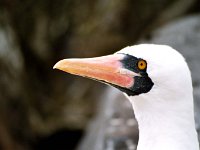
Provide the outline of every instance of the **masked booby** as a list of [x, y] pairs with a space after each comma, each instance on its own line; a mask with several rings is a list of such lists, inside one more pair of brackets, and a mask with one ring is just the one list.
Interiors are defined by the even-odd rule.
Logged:
[[54, 68], [73, 74], [93, 79], [110, 85], [115, 87], [124, 93], [131, 103], [139, 126], [139, 140], [137, 150], [199, 150], [199, 145], [195, 126], [193, 104], [193, 90], [190, 70], [182, 55], [171, 47], [164, 45], [142, 44], [124, 48], [112, 55], [92, 58], [76, 59], [65, 59], [61, 60], [54, 65]]

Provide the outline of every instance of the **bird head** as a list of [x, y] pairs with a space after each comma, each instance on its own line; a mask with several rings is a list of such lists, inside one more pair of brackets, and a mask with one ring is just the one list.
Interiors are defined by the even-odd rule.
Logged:
[[[136, 118], [138, 122], [139, 131], [139, 136], [138, 149], [145, 149], [149, 146], [149, 149], [185, 149], [198, 149], [198, 142], [195, 129], [193, 106], [192, 85], [190, 71], [182, 55], [171, 47], [163, 45], [142, 44], [129, 47], [126, 47], [112, 55], [94, 58], [74, 59], [65, 59], [56, 63], [54, 67], [63, 71], [73, 74], [93, 79], [113, 86], [122, 91], [130, 101], [133, 107]], [[187, 142], [191, 140], [193, 142]]]
[[61, 60], [55, 64], [54, 68], [73, 74], [93, 79], [110, 85], [115, 87], [123, 92], [129, 96], [135, 96], [144, 94], [149, 93], [156, 93], [162, 91], [166, 93], [169, 91], [176, 91], [176, 89], [182, 86], [184, 87], [188, 86], [191, 88], [191, 83], [190, 72], [184, 59], [181, 54], [169, 46], [161, 45], [146, 44], [142, 44], [123, 48], [123, 49], [114, 54], [105, 56], [92, 58], [72, 59], [65, 59]]

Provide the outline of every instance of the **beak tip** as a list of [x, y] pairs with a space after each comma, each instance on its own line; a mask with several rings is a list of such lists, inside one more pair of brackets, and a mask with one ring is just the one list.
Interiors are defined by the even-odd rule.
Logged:
[[60, 61], [58, 61], [53, 67], [53, 69], [59, 69], [60, 67]]
[[56, 63], [53, 67], [53, 69], [57, 69]]
[[57, 69], [60, 70], [65, 71], [65, 69], [69, 66], [66, 59], [65, 59], [58, 61], [53, 67], [53, 69]]

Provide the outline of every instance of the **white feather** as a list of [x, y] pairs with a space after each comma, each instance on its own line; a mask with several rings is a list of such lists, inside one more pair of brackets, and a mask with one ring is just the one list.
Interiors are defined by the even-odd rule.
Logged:
[[182, 55], [172, 48], [164, 45], [143, 44], [124, 48], [124, 49], [116, 53], [125, 53], [136, 57], [141, 58], [147, 61], [147, 73], [154, 83], [153, 88], [147, 93], [141, 94], [138, 96], [134, 96], [128, 97], [132, 104], [139, 127], [139, 141], [137, 150], [199, 150], [199, 146], [196, 132], [195, 127], [193, 107], [193, 92], [190, 71]]

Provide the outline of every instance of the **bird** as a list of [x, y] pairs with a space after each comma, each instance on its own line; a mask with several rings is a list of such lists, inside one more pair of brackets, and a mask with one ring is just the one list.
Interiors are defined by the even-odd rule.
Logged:
[[193, 96], [193, 91], [191, 73], [185, 59], [178, 51], [167, 45], [147, 44], [140, 44], [132, 46], [128, 46], [111, 55], [89, 58], [74, 58], [61, 60], [56, 63], [53, 68], [72, 74], [88, 78], [107, 84], [116, 88], [122, 92], [130, 102], [134, 111], [135, 116], [138, 123], [139, 133], [139, 139], [137, 147], [137, 150], [199, 150], [199, 144], [197, 134], [195, 127]]

